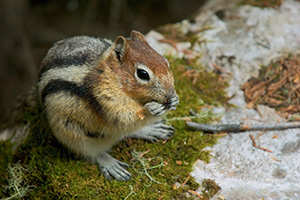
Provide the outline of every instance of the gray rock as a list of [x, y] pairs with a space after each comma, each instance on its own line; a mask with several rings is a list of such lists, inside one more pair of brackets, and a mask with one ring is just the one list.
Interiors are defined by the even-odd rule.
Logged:
[[284, 154], [288, 154], [296, 151], [300, 149], [300, 139], [299, 139], [296, 141], [289, 142], [284, 144], [281, 150], [282, 153]]
[[287, 171], [283, 169], [279, 168], [275, 168], [273, 171], [272, 176], [276, 178], [282, 179], [286, 177], [287, 173]]
[[[252, 132], [247, 132], [236, 134], [230, 134], [219, 140], [219, 143], [212, 147], [206, 148], [206, 150], [211, 151], [212, 157], [211, 161], [207, 164], [200, 160], [195, 163], [192, 175], [200, 184], [203, 179], [213, 179], [222, 189], [219, 195], [223, 196], [227, 199], [299, 199], [300, 195], [300, 151], [297, 149], [299, 142], [298, 136], [300, 129], [290, 129], [292, 130], [270, 131], [262, 132], [258, 131]], [[260, 112], [265, 113], [261, 117], [257, 111], [248, 109], [236, 108], [229, 111], [224, 115], [221, 121], [223, 123], [238, 123], [250, 124], [273, 123], [279, 120], [286, 121], [276, 114], [274, 110], [264, 106], [260, 106]], [[263, 147], [273, 152], [267, 152], [252, 146], [252, 142], [249, 136], [250, 134], [254, 137], [257, 145]], [[281, 152], [284, 148], [285, 153]], [[297, 142], [294, 141], [297, 137]]]
[[[230, 102], [238, 107], [226, 112], [220, 122], [226, 124], [230, 123], [253, 124], [286, 122], [274, 110], [265, 106], [259, 106], [259, 112], [247, 108], [240, 86], [252, 76], [257, 76], [261, 65], [267, 65], [272, 59], [285, 55], [289, 52], [295, 52], [300, 49], [300, 2], [288, 0], [283, 2], [278, 10], [267, 8], [262, 9], [249, 6], [242, 6], [238, 8], [232, 8], [224, 11], [227, 17], [220, 19], [210, 10], [201, 13], [195, 20], [199, 25], [215, 27], [210, 30], [202, 33], [201, 37], [211, 41], [194, 48], [199, 51], [202, 49], [204, 53], [200, 61], [208, 66], [208, 69], [213, 69], [213, 64], [217, 64], [232, 74], [229, 81], [230, 85], [227, 91], [228, 95], [236, 95]], [[300, 129], [291, 129], [291, 130], [246, 132], [237, 134], [230, 134], [220, 139], [217, 145], [205, 149], [212, 153], [212, 160], [207, 164], [199, 160], [195, 163], [192, 175], [200, 184], [203, 179], [213, 179], [222, 189], [219, 194], [226, 199], [300, 199]], [[257, 145], [273, 151], [269, 152], [253, 147], [249, 134], [254, 136]], [[214, 199], [218, 198], [217, 194]]]
[[[246, 108], [243, 92], [240, 88], [250, 77], [257, 76], [262, 65], [267, 65], [271, 60], [300, 50], [300, 1], [284, 0], [279, 9], [244, 6], [237, 7], [234, 0], [227, 1], [219, 0], [210, 0], [195, 19], [195, 23], [186, 20], [175, 25], [185, 33], [192, 32], [197, 33], [200, 42], [193, 45], [191, 53], [191, 46], [188, 42], [178, 43], [176, 49], [170, 45], [158, 42], [164, 36], [152, 30], [147, 36], [150, 45], [162, 54], [176, 56], [182, 58], [196, 58], [209, 70], [213, 70], [216, 64], [227, 72], [229, 83], [227, 90], [228, 95], [235, 97], [229, 101], [237, 107], [224, 112], [215, 110], [216, 113], [224, 114], [220, 123], [260, 124], [286, 122], [274, 110], [265, 106], [259, 106], [259, 112]], [[199, 160], [195, 163], [192, 175], [200, 184], [204, 179], [213, 179], [222, 189], [214, 198], [223, 197], [230, 200], [241, 199], [272, 199], [300, 199], [300, 129], [289, 129], [291, 130], [246, 132], [235, 134], [230, 134], [220, 139], [217, 145], [205, 149], [212, 153], [212, 158], [209, 164]], [[273, 151], [269, 152], [254, 147], [250, 138], [250, 133], [254, 137], [257, 145]], [[215, 15], [222, 8], [222, 17]], [[184, 53], [189, 50], [189, 54]]]

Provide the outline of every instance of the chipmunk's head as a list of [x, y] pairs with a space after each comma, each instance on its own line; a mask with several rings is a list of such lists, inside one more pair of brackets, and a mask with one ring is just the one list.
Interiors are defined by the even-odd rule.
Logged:
[[151, 48], [142, 34], [136, 31], [132, 31], [129, 39], [125, 39], [122, 35], [118, 37], [113, 46], [115, 56], [119, 64], [118, 71], [122, 85], [123, 91], [129, 96], [143, 105], [146, 103], [153, 101], [160, 103], [164, 103], [167, 105], [176, 94], [174, 87], [174, 78], [170, 69], [169, 63], [166, 58], [157, 53], [154, 49]]

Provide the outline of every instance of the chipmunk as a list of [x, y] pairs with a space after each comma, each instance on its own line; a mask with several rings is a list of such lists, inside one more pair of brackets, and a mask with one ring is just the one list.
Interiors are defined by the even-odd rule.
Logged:
[[168, 110], [175, 110], [179, 102], [179, 98], [174, 88], [174, 79], [168, 61], [151, 48], [142, 34], [132, 30], [130, 38], [118, 37], [115, 42], [105, 39], [82, 36], [74, 37], [57, 42], [50, 49], [41, 64], [38, 86], [39, 98], [45, 112], [49, 124], [55, 137], [70, 150], [98, 164], [102, 174], [108, 179], [127, 180], [132, 176], [126, 169], [129, 165], [112, 157], [107, 153], [114, 144], [126, 137], [141, 138], [154, 142], [160, 139], [167, 140], [174, 132], [174, 128], [161, 122]]

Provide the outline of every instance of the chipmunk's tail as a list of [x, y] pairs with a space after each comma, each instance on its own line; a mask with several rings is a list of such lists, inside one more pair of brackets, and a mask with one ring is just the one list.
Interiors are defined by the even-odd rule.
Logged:
[[34, 108], [37, 108], [38, 104], [39, 104], [37, 91], [36, 87], [32, 87], [29, 91], [19, 98], [15, 106], [10, 113], [1, 123], [0, 130], [0, 141], [9, 141], [15, 144], [16, 148], [27, 136], [29, 132], [29, 123], [26, 119], [26, 113]]

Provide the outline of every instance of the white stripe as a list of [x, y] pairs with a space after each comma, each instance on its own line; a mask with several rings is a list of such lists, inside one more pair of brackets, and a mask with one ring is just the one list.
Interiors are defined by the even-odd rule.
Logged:
[[59, 79], [71, 82], [78, 84], [82, 83], [87, 74], [91, 71], [91, 67], [90, 67], [86, 65], [81, 65], [83, 66], [71, 66], [64, 68], [54, 68], [47, 70], [49, 71], [44, 72], [39, 83], [38, 84], [38, 88], [40, 95], [44, 88], [49, 82], [50, 81], [55, 79]]

